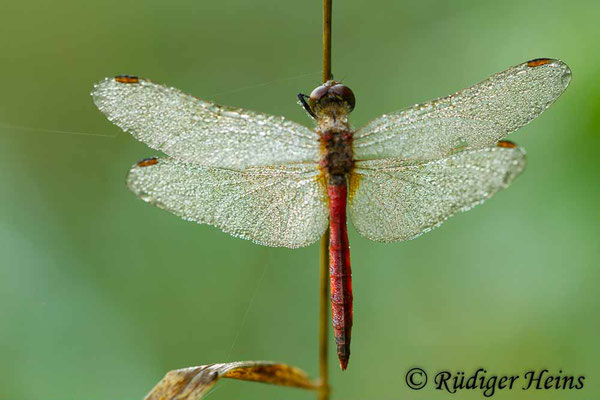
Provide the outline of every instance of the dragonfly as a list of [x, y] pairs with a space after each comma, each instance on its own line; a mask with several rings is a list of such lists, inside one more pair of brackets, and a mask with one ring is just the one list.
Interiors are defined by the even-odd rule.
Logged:
[[357, 103], [352, 89], [332, 79], [315, 88], [310, 95], [298, 94], [300, 102], [315, 123], [313, 130], [282, 117], [216, 104], [136, 76], [120, 76], [105, 79], [94, 86], [92, 97], [98, 108], [117, 126], [166, 156], [147, 158], [133, 165], [127, 175], [127, 185], [140, 199], [190, 221], [212, 225], [229, 234], [267, 246], [296, 248], [313, 244], [329, 229], [330, 289], [332, 321], [340, 366], [345, 371], [349, 361], [353, 311], [352, 278], [347, 223], [348, 215], [358, 234], [375, 241], [390, 242], [412, 239], [438, 226], [451, 215], [474, 207], [509, 185], [525, 168], [525, 151], [504, 137], [534, 119], [550, 106], [570, 84], [570, 68], [560, 60], [543, 58], [519, 64], [455, 94], [381, 116], [355, 131], [347, 118]]

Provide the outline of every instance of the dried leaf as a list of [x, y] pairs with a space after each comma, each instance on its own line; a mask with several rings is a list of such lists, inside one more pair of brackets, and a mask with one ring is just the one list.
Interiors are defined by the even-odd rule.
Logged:
[[309, 379], [305, 372], [297, 368], [284, 364], [262, 361], [245, 361], [229, 363], [212, 364], [169, 371], [165, 376], [150, 392], [144, 400], [197, 400], [202, 398], [216, 383], [221, 378], [227, 378], [267, 383], [284, 386], [296, 387], [311, 390], [317, 390], [320, 386]]

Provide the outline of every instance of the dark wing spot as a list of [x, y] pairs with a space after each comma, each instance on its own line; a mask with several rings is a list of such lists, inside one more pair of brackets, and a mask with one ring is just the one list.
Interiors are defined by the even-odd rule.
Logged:
[[158, 163], [158, 159], [155, 157], [151, 157], [153, 158], [149, 158], [139, 161], [137, 164], [138, 167], [145, 167], [157, 164]]
[[139, 78], [135, 76], [123, 75], [119, 75], [121, 76], [117, 76], [114, 78], [116, 82], [128, 84], [139, 83]]
[[506, 148], [516, 148], [517, 146], [514, 142], [506, 140], [502, 140], [497, 143], [497, 147]]
[[544, 65], [549, 63], [553, 60], [546, 58], [538, 58], [540, 59], [535, 59], [527, 62], [528, 67], [536, 67]]

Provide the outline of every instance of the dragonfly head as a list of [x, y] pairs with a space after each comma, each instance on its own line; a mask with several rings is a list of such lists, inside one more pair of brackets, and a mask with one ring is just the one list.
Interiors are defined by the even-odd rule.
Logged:
[[336, 81], [328, 81], [322, 85], [319, 86], [312, 91], [309, 98], [308, 104], [314, 114], [318, 115], [321, 111], [329, 106], [341, 106], [346, 109], [346, 112], [351, 112], [355, 106], [355, 96], [350, 88]]

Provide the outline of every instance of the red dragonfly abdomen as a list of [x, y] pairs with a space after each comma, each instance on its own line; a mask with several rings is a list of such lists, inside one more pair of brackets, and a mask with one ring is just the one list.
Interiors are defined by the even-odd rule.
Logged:
[[328, 191], [330, 207], [330, 241], [329, 245], [330, 267], [330, 280], [332, 315], [332, 319], [338, 356], [342, 370], [346, 369], [350, 355], [351, 332], [353, 315], [352, 304], [353, 299], [352, 292], [352, 278], [346, 218], [347, 185], [345, 178], [328, 183]]

